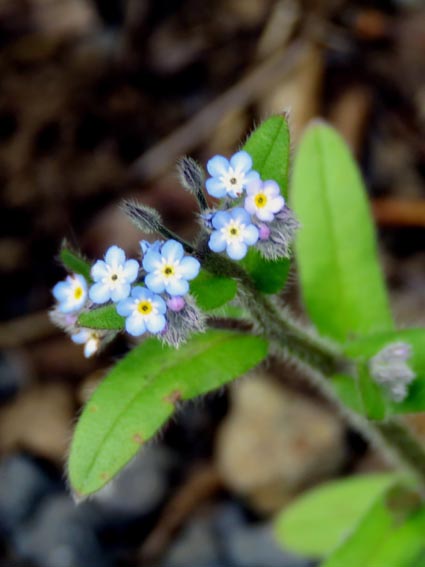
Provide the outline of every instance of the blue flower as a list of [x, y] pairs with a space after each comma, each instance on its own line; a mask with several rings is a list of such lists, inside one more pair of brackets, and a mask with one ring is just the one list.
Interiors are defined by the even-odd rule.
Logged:
[[252, 170], [253, 161], [250, 155], [244, 151], [239, 151], [228, 160], [224, 157], [220, 155], [215, 156], [207, 162], [207, 169], [211, 177], [206, 182], [206, 187], [207, 191], [211, 196], [219, 198], [227, 196], [234, 198], [239, 197], [249, 182], [260, 178], [259, 173]]
[[58, 310], [62, 313], [72, 313], [81, 309], [85, 304], [87, 297], [87, 284], [85, 278], [78, 274], [73, 274], [72, 276], [68, 276], [65, 280], [56, 284], [53, 289], [53, 294], [58, 303]]
[[100, 336], [98, 332], [91, 329], [82, 328], [77, 332], [71, 335], [71, 339], [74, 343], [79, 344], [84, 344], [84, 357], [89, 358], [95, 354], [99, 350], [100, 344]]
[[215, 214], [212, 220], [212, 224], [215, 230], [212, 233], [208, 243], [211, 250], [218, 252], [226, 251], [229, 257], [235, 260], [240, 260], [246, 255], [249, 245], [255, 244], [259, 237], [259, 232], [257, 227], [251, 223], [251, 216], [242, 208], [238, 207], [227, 211], [220, 211]]
[[168, 240], [159, 248], [151, 246], [148, 250], [143, 259], [143, 267], [148, 273], [145, 278], [145, 283], [148, 288], [156, 293], [161, 293], [165, 291], [172, 296], [181, 296], [186, 294], [189, 290], [189, 285], [188, 281], [193, 279], [198, 275], [200, 268], [200, 262], [194, 258], [188, 256], [184, 256], [184, 250], [182, 245], [178, 242], [174, 240]]
[[281, 211], [285, 205], [285, 199], [281, 196], [279, 186], [275, 181], [271, 180], [263, 182], [260, 180], [256, 180], [248, 185], [247, 190], [247, 196], [244, 205], [246, 211], [252, 215], [255, 215], [261, 221], [271, 222], [275, 218], [275, 214]]
[[122, 316], [126, 317], [125, 327], [127, 332], [133, 336], [139, 336], [148, 331], [153, 334], [157, 334], [163, 331], [166, 326], [166, 319], [164, 315], [166, 311], [166, 305], [164, 301], [160, 296], [141, 286], [137, 286], [132, 289], [131, 296], [121, 301], [117, 305], [117, 312]]
[[137, 261], [132, 259], [127, 261], [123, 250], [117, 246], [111, 246], [105, 254], [104, 261], [98, 260], [93, 266], [91, 270], [91, 275], [95, 283], [91, 287], [89, 291], [89, 296], [92, 301], [99, 304], [105, 303], [110, 300], [117, 302], [124, 299], [130, 295], [131, 284], [135, 281], [138, 275], [139, 265]]

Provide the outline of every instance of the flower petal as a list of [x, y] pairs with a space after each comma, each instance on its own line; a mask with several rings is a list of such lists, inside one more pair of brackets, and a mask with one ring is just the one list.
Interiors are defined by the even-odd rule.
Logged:
[[255, 171], [250, 171], [250, 172], [246, 174], [244, 178], [244, 182], [246, 186], [251, 183], [258, 181], [261, 183], [260, 175], [259, 172]]
[[226, 187], [220, 179], [216, 178], [209, 178], [206, 182], [206, 189], [209, 194], [214, 197], [219, 198], [224, 197], [226, 194]]
[[127, 298], [130, 294], [131, 289], [131, 285], [126, 283], [124, 283], [110, 290], [110, 296], [113, 302], [118, 302]]
[[107, 251], [105, 255], [105, 261], [109, 266], [113, 267], [117, 267], [118, 265], [122, 265], [125, 261], [125, 255], [124, 251], [120, 248], [115, 245], [110, 247]]
[[98, 281], [104, 277], [108, 276], [108, 269], [107, 264], [103, 261], [101, 260], [97, 260], [91, 269], [91, 275], [94, 281]]
[[130, 298], [126, 298], [118, 303], [116, 306], [117, 313], [122, 316], [127, 317], [134, 311], [134, 299]]
[[145, 285], [152, 291], [156, 293], [160, 293], [164, 291], [165, 287], [164, 279], [160, 276], [157, 275], [153, 273], [149, 273], [145, 278]]
[[262, 183], [260, 179], [259, 178], [255, 178], [255, 179], [249, 181], [246, 185], [246, 191], [248, 195], [254, 195], [262, 190]]
[[89, 358], [94, 355], [97, 351], [99, 347], [99, 341], [98, 339], [93, 337], [88, 340], [85, 345], [84, 350], [84, 357]]
[[259, 236], [259, 232], [257, 227], [251, 224], [246, 227], [246, 228], [244, 232], [244, 242], [249, 245], [251, 245], [255, 244], [258, 240]]
[[225, 250], [226, 246], [226, 241], [224, 237], [221, 232], [217, 231], [214, 231], [211, 235], [208, 244], [210, 249], [215, 252], [221, 252]]
[[261, 220], [266, 222], [270, 222], [274, 219], [274, 215], [273, 214], [269, 209], [265, 207], [266, 208], [258, 208], [255, 214], [256, 214], [257, 218]]
[[62, 302], [67, 300], [69, 298], [71, 291], [70, 284], [66, 281], [61, 281], [56, 284], [53, 288], [52, 292], [55, 298], [58, 302]]
[[151, 291], [144, 287], [138, 285], [132, 288], [131, 297], [137, 299], [146, 299], [153, 295]]
[[230, 214], [233, 219], [238, 221], [246, 225], [251, 224], [251, 220], [250, 216], [245, 209], [244, 209], [240, 207], [239, 207], [232, 209]]
[[158, 312], [163, 314], [166, 312], [167, 308], [165, 301], [158, 295], [156, 295], [152, 294], [152, 302], [158, 311]]
[[173, 263], [182, 259], [184, 255], [184, 249], [181, 243], [180, 243], [175, 240], [169, 240], [162, 246], [161, 253], [162, 257], [166, 259], [167, 262]]
[[89, 294], [90, 299], [95, 303], [101, 304], [107, 302], [110, 298], [110, 289], [108, 285], [99, 282], [94, 284], [90, 287]]
[[245, 199], [244, 206], [245, 209], [249, 214], [254, 215], [256, 212], [257, 208], [255, 204], [254, 197], [255, 196], [249, 196]]
[[284, 198], [282, 196], [278, 196], [273, 198], [268, 202], [268, 207], [267, 207], [271, 212], [276, 213], [283, 209], [285, 202]]
[[263, 185], [263, 189], [267, 196], [269, 197], [273, 197], [279, 195], [280, 195], [280, 188], [278, 184], [273, 180], [266, 180]]
[[143, 266], [143, 267], [146, 271], [151, 272], [155, 270], [161, 266], [161, 255], [156, 251], [151, 248], [149, 250], [144, 257], [142, 262]]
[[235, 171], [239, 173], [246, 173], [251, 169], [253, 164], [251, 156], [247, 152], [243, 151], [239, 151], [232, 156], [230, 160], [230, 164]]
[[79, 344], [84, 344], [88, 339], [90, 335], [89, 331], [85, 329], [81, 329], [80, 331], [71, 335], [71, 339], [74, 343]]
[[165, 288], [168, 294], [172, 296], [179, 295], [177, 296], [185, 295], [189, 290], [189, 285], [186, 280], [182, 279], [173, 278], [168, 282], [166, 283]]
[[143, 317], [139, 315], [130, 315], [126, 320], [125, 326], [126, 330], [130, 335], [135, 336], [140, 336], [146, 331], [146, 327], [145, 322]]
[[148, 317], [146, 319], [145, 323], [148, 331], [154, 334], [156, 334], [160, 332], [165, 328], [166, 322], [164, 315], [160, 314], [156, 314]]
[[215, 213], [211, 221], [214, 228], [219, 229], [220, 229], [226, 226], [229, 222], [231, 218], [230, 214], [228, 212], [222, 211], [218, 211], [220, 212]]
[[220, 155], [216, 155], [207, 162], [207, 171], [211, 176], [216, 177], [226, 174], [229, 168], [229, 161], [225, 157]]
[[191, 280], [196, 277], [199, 273], [200, 265], [199, 261], [192, 257], [186, 257], [181, 260], [180, 265], [180, 270], [182, 277], [188, 280]]
[[241, 259], [246, 255], [247, 251], [247, 245], [242, 242], [231, 242], [227, 247], [227, 253], [229, 257], [235, 260], [239, 260]]
[[136, 279], [138, 275], [139, 267], [139, 265], [137, 261], [133, 259], [129, 259], [131, 260], [126, 261], [124, 265], [123, 275], [128, 283], [133, 283]]

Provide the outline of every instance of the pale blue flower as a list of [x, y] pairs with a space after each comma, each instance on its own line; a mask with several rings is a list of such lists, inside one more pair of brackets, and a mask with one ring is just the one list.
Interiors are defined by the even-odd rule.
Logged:
[[235, 154], [229, 160], [219, 154], [210, 159], [207, 164], [207, 169], [211, 177], [206, 182], [206, 188], [208, 193], [212, 196], [218, 198], [228, 196], [234, 198], [239, 197], [250, 182], [260, 178], [259, 173], [251, 169], [253, 164], [251, 156], [246, 151], [240, 151]]
[[71, 339], [74, 343], [79, 344], [84, 344], [84, 357], [89, 358], [95, 354], [99, 350], [100, 344], [100, 336], [98, 332], [94, 330], [84, 328], [71, 335]]
[[147, 331], [153, 334], [161, 333], [166, 328], [166, 320], [165, 316], [166, 310], [166, 306], [165, 302], [160, 296], [155, 294], [150, 290], [140, 286], [137, 286], [132, 289], [131, 296], [121, 301], [117, 305], [117, 311], [121, 316], [126, 317], [125, 327], [127, 332], [133, 336], [139, 336], [143, 334]]
[[53, 289], [53, 294], [58, 303], [57, 307], [60, 312], [66, 314], [75, 312], [81, 309], [84, 305], [87, 299], [87, 284], [85, 278], [78, 274], [74, 274], [69, 276], [63, 281], [57, 283]]
[[226, 251], [229, 257], [235, 260], [241, 260], [246, 254], [249, 246], [255, 244], [259, 237], [259, 232], [257, 227], [252, 224], [250, 215], [242, 208], [238, 207], [227, 211], [220, 211], [215, 214], [212, 220], [214, 230], [211, 235], [208, 243], [211, 250], [218, 252]]
[[123, 250], [117, 246], [111, 246], [105, 254], [104, 261], [98, 260], [93, 266], [91, 270], [91, 275], [95, 283], [91, 287], [89, 291], [89, 297], [94, 303], [103, 304], [110, 300], [117, 302], [122, 300], [129, 296], [131, 288], [131, 284], [135, 281], [138, 275], [139, 265], [135, 259], [126, 260], [125, 254]]
[[263, 182], [260, 180], [255, 180], [249, 183], [246, 190], [247, 192], [247, 197], [245, 198], [244, 207], [249, 214], [254, 215], [261, 221], [271, 222], [275, 217], [275, 215], [283, 209], [285, 205], [285, 200], [281, 195], [279, 186], [275, 181], [271, 180]]
[[180, 243], [174, 240], [168, 240], [159, 248], [151, 246], [148, 250], [143, 259], [143, 267], [148, 273], [145, 278], [145, 285], [151, 290], [156, 293], [161, 293], [165, 291], [172, 296], [182, 296], [188, 293], [189, 289], [189, 285], [188, 281], [194, 279], [198, 274], [200, 269], [200, 265], [199, 261], [192, 257], [184, 255], [184, 248]]

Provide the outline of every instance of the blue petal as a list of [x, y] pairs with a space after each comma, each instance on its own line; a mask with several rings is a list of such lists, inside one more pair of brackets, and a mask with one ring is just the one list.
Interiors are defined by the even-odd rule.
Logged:
[[209, 178], [206, 182], [206, 189], [209, 194], [214, 197], [219, 198], [223, 197], [227, 194], [226, 188], [222, 181], [220, 179], [216, 178]]
[[226, 174], [229, 168], [229, 161], [224, 157], [220, 155], [216, 155], [207, 162], [207, 171], [211, 176], [216, 177]]
[[218, 231], [216, 231], [211, 234], [208, 244], [210, 249], [215, 252], [221, 252], [225, 250], [226, 246], [226, 241], [223, 235]]
[[72, 313], [77, 311], [82, 307], [82, 303], [76, 304], [72, 296], [59, 304], [58, 308], [60, 312], [65, 314]]
[[110, 291], [109, 286], [102, 283], [95, 283], [90, 287], [89, 294], [90, 299], [95, 303], [101, 304], [107, 302], [110, 298]]
[[145, 299], [149, 298], [151, 296], [151, 292], [146, 288], [141, 286], [136, 286], [132, 288], [131, 296], [134, 298], [142, 300]]
[[152, 300], [152, 302], [156, 308], [157, 308], [158, 312], [163, 314], [166, 312], [167, 308], [165, 301], [158, 295], [151, 294], [153, 295]]
[[157, 252], [151, 248], [144, 257], [142, 262], [143, 266], [146, 271], [151, 272], [155, 270], [161, 266], [161, 255]]
[[217, 229], [220, 229], [226, 226], [229, 222], [231, 218], [231, 216], [228, 212], [222, 211], [220, 211], [215, 214], [214, 215], [211, 222], [212, 222], [213, 227]]
[[230, 160], [230, 164], [235, 171], [242, 173], [246, 173], [251, 169], [253, 164], [251, 156], [245, 151], [239, 151], [232, 156]]
[[91, 269], [91, 275], [94, 281], [97, 281], [108, 275], [108, 270], [107, 265], [104, 261], [100, 260], [97, 260]]
[[118, 286], [110, 291], [110, 296], [113, 302], [117, 302], [123, 300], [129, 296], [130, 294], [131, 289], [131, 285], [129, 284], [120, 284], [122, 285]]
[[88, 333], [87, 331], [83, 329], [78, 332], [71, 335], [71, 339], [74, 343], [79, 344], [84, 344], [87, 340], [89, 338]]
[[156, 315], [152, 315], [146, 319], [146, 326], [148, 331], [154, 334], [160, 333], [165, 327], [166, 325], [166, 320], [163, 314], [156, 314]]
[[134, 300], [130, 298], [126, 298], [118, 303], [116, 306], [116, 309], [119, 315], [126, 317], [127, 317], [133, 312], [134, 308]]
[[182, 259], [184, 255], [184, 249], [182, 245], [175, 240], [169, 240], [161, 247], [161, 253], [162, 257], [166, 259], [167, 262], [173, 263]]
[[247, 226], [244, 233], [244, 242], [249, 245], [251, 245], [255, 244], [258, 240], [259, 236], [259, 232], [256, 226], [252, 225]]
[[230, 214], [233, 219], [238, 221], [243, 224], [247, 225], [251, 224], [251, 218], [249, 214], [243, 208], [239, 207], [237, 207], [232, 210]]
[[260, 180], [260, 174], [256, 171], [251, 171], [245, 175], [245, 185], [247, 185], [250, 183]]
[[190, 280], [194, 278], [198, 275], [200, 269], [200, 265], [199, 261], [192, 257], [185, 257], [180, 263], [180, 268], [183, 278]]
[[114, 267], [121, 265], [125, 262], [125, 255], [124, 251], [120, 248], [115, 245], [110, 247], [107, 251], [105, 255], [105, 261], [109, 266]]
[[227, 255], [234, 260], [239, 260], [243, 258], [246, 254], [247, 252], [247, 245], [241, 242], [231, 242], [227, 247]]
[[136, 315], [130, 315], [126, 320], [125, 326], [126, 330], [130, 335], [135, 336], [139, 336], [146, 331], [146, 326], [143, 317]]
[[133, 283], [136, 279], [138, 275], [139, 267], [139, 265], [137, 261], [133, 259], [129, 259], [131, 260], [126, 261], [124, 265], [124, 269], [123, 274], [126, 279], [128, 283]]
[[189, 285], [187, 281], [183, 279], [174, 278], [166, 284], [165, 288], [167, 292], [170, 296], [181, 295], [185, 295], [189, 290]]
[[157, 274], [149, 273], [145, 278], [145, 285], [152, 291], [156, 293], [160, 293], [164, 291], [165, 287], [165, 285], [162, 277], [155, 275]]
[[56, 300], [60, 302], [67, 300], [70, 292], [70, 284], [66, 281], [61, 281], [56, 284], [53, 288], [52, 292]]

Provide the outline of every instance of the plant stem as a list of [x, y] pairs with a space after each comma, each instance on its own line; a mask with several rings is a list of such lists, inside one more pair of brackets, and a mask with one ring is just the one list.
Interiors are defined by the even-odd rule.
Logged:
[[249, 276], [240, 266], [221, 256], [208, 253], [201, 243], [199, 254], [205, 267], [213, 273], [239, 279], [240, 299], [246, 309], [250, 312], [255, 323], [269, 340], [276, 355], [285, 360], [291, 358], [303, 364], [306, 376], [310, 382], [338, 411], [345, 420], [396, 465], [406, 469], [416, 477], [421, 492], [425, 495], [425, 449], [408, 428], [400, 421], [394, 418], [379, 422], [374, 422], [355, 412], [343, 404], [332, 387], [329, 377], [339, 373], [350, 375], [355, 380], [355, 364], [337, 348], [312, 335], [298, 324], [273, 301], [257, 290]]

